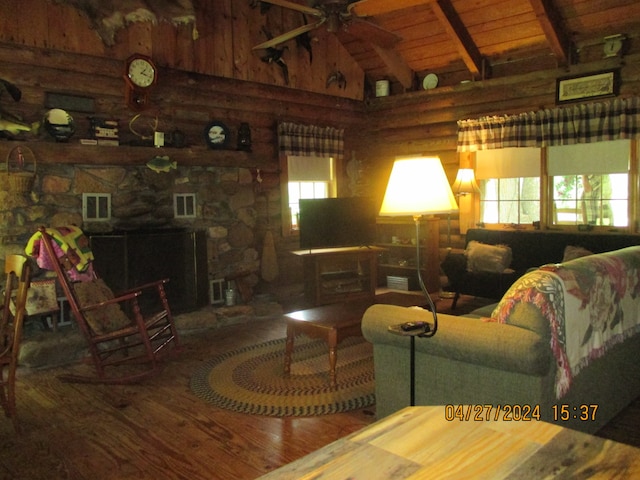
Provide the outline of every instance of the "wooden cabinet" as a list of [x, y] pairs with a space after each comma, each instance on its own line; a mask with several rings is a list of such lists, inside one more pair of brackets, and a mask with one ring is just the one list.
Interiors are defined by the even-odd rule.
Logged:
[[420, 290], [417, 275], [417, 246], [415, 242], [419, 242], [420, 252], [420, 263], [423, 280], [428, 292], [438, 292], [440, 288], [439, 271], [439, 219], [435, 217], [421, 218], [418, 239], [414, 220], [409, 217], [378, 217], [376, 226], [377, 234], [376, 245], [384, 249], [380, 257], [378, 268], [378, 286], [387, 286], [387, 276], [405, 280], [410, 290]]
[[334, 248], [294, 251], [293, 253], [302, 257], [306, 300], [314, 305], [320, 305], [367, 298], [374, 299], [377, 282], [377, 266], [378, 256], [384, 250], [377, 247], [345, 247], [343, 248]]

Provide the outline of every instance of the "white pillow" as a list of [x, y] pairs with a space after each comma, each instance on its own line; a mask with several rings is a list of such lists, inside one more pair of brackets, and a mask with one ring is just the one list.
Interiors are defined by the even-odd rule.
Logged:
[[468, 243], [465, 253], [467, 257], [467, 270], [471, 272], [483, 272], [502, 273], [508, 268], [512, 260], [512, 252], [511, 248], [505, 245], [489, 245], [473, 240]]

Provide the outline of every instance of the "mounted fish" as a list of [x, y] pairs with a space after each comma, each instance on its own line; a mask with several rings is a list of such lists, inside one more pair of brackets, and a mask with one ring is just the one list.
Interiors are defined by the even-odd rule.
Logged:
[[37, 131], [39, 125], [38, 121], [30, 126], [20, 122], [11, 120], [3, 117], [7, 114], [0, 114], [3, 118], [0, 118], [0, 132], [3, 136], [7, 136], [11, 137], [16, 136], [22, 132], [26, 132]]
[[177, 169], [177, 162], [171, 160], [169, 156], [154, 156], [150, 161], [146, 163], [146, 166], [157, 173], [168, 172]]

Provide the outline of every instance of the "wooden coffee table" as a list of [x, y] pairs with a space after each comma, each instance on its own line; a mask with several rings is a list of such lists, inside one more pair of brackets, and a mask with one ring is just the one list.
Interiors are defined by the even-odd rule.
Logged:
[[369, 306], [373, 304], [373, 299], [361, 301], [326, 305], [313, 308], [292, 312], [284, 315], [287, 327], [284, 366], [285, 375], [290, 374], [292, 353], [294, 348], [294, 337], [300, 334], [304, 334], [312, 338], [324, 339], [328, 343], [329, 356], [330, 378], [331, 386], [335, 389], [336, 383], [337, 346], [344, 338], [362, 335], [361, 326], [361, 321], [364, 313]]
[[457, 409], [475, 409], [472, 405], [460, 406], [438, 406], [408, 407], [263, 476], [261, 480], [291, 480], [305, 478], [321, 478], [325, 480], [342, 480], [348, 478], [398, 480], [442, 478], [453, 479], [485, 478], [496, 479], [583, 478], [640, 478], [640, 449], [541, 421], [518, 421], [490, 406], [480, 407], [482, 414], [475, 418], [475, 413], [468, 419], [451, 415]]

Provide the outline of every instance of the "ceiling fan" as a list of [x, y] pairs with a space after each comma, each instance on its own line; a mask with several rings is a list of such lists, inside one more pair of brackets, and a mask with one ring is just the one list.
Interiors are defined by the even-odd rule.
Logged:
[[366, 17], [388, 12], [407, 7], [426, 3], [429, 0], [402, 0], [395, 2], [387, 0], [313, 0], [310, 7], [288, 0], [261, 0], [261, 1], [300, 12], [316, 19], [309, 23], [273, 38], [253, 47], [254, 50], [271, 48], [317, 28], [325, 24], [328, 31], [334, 33], [345, 32], [385, 48], [389, 48], [400, 40], [399, 36], [364, 19]]

